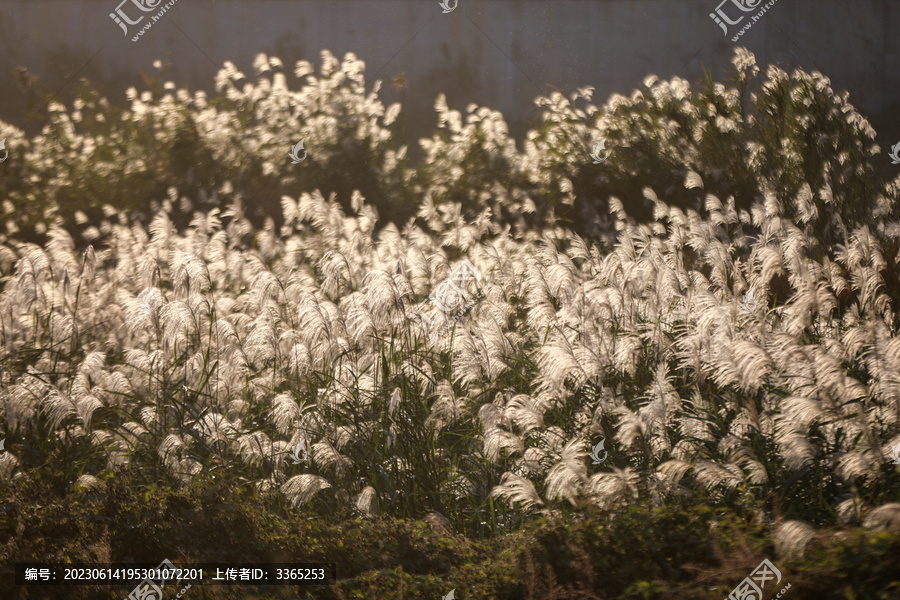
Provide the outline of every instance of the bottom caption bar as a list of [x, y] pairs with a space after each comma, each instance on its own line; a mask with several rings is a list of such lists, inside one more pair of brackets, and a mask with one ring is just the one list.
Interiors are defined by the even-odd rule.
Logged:
[[167, 559], [157, 565], [150, 563], [76, 564], [20, 563], [15, 564], [15, 583], [21, 586], [44, 585], [136, 585], [143, 590], [159, 592], [167, 584], [258, 585], [330, 585], [336, 581], [336, 563], [207, 563], [177, 566]]

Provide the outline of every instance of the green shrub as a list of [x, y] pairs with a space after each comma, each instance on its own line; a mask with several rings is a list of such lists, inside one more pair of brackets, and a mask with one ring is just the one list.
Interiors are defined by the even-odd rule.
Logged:
[[[350, 210], [352, 192], [357, 189], [380, 211], [382, 220], [402, 222], [415, 212], [405, 188], [405, 147], [394, 148], [391, 128], [401, 108], [396, 104], [386, 109], [377, 98], [377, 87], [367, 95], [363, 76], [364, 64], [349, 53], [341, 63], [327, 51], [322, 54], [321, 76], [315, 78], [311, 64], [301, 61], [293, 73], [307, 83], [297, 91], [289, 90], [280, 60], [260, 55], [254, 62], [258, 80], [252, 84], [228, 62], [215, 79], [220, 95], [209, 100], [202, 91], [192, 95], [168, 82], [139, 94], [134, 88], [128, 89], [129, 111], [116, 110], [86, 84], [80, 88], [70, 113], [60, 102], [50, 102], [46, 124], [40, 135], [27, 142], [16, 133], [10, 140], [11, 161], [0, 182], [9, 195], [3, 214], [13, 215], [4, 234], [37, 242], [57, 219], [72, 233], [84, 233], [89, 242], [101, 236], [95, 225], [116, 210], [146, 222], [170, 200], [169, 214], [178, 227], [186, 227], [195, 210], [205, 211], [232, 203], [239, 196], [249, 208], [248, 216], [260, 227], [267, 217], [281, 221], [280, 198], [320, 189], [325, 196], [334, 192], [345, 209]], [[296, 166], [288, 157], [289, 150], [303, 138], [308, 158]]]

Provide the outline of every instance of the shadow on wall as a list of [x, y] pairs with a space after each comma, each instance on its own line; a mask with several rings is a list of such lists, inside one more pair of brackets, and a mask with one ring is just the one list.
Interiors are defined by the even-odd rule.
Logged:
[[[539, 125], [533, 98], [557, 90], [568, 94], [583, 86], [595, 87], [594, 103], [604, 103], [612, 93], [631, 94], [651, 72], [666, 80], [675, 75], [699, 83], [707, 69], [716, 81], [726, 79], [734, 46], [708, 16], [718, 0], [684, 0], [667, 4], [616, 0], [548, 3], [544, 0], [462, 0], [453, 12], [443, 15], [437, 2], [342, 0], [338, 6], [332, 0], [282, 0], [213, 2], [206, 0], [178, 3], [134, 44], [108, 16], [119, 0], [7, 0], [0, 24], [0, 118], [36, 134], [41, 124], [28, 116], [49, 100], [37, 94], [27, 78], [39, 77], [43, 86], [58, 92], [58, 99], [69, 102], [80, 78], [87, 78], [113, 105], [124, 106], [126, 88], [148, 89], [154, 60], [170, 61], [166, 77], [179, 86], [214, 94], [214, 75], [228, 60], [253, 79], [252, 61], [259, 52], [281, 58], [289, 72], [298, 59], [319, 64], [319, 51], [326, 48], [339, 57], [350, 51], [367, 63], [367, 80], [382, 79], [381, 97], [385, 104], [402, 101], [401, 138], [416, 154], [420, 137], [430, 137], [436, 126], [435, 99], [444, 92], [451, 107], [462, 112], [470, 102], [502, 112], [513, 136], [521, 141], [527, 129]], [[900, 1], [860, 0], [850, 7], [836, 0], [796, 0], [777, 4], [741, 40], [761, 64], [780, 63], [824, 72], [838, 89], [849, 89], [852, 101], [875, 125], [882, 146], [900, 134], [896, 97], [900, 84]]]

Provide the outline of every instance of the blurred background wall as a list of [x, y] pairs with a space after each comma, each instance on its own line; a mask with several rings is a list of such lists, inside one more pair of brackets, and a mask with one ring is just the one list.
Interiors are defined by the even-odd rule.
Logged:
[[[569, 93], [582, 86], [595, 86], [595, 103], [605, 102], [611, 93], [629, 94], [651, 73], [665, 79], [677, 74], [696, 84], [708, 70], [718, 81], [726, 77], [735, 45], [753, 50], [759, 62], [819, 71], [830, 77], [836, 88], [850, 90], [850, 100], [874, 123], [883, 149], [900, 130], [900, 0], [779, 0], [736, 44], [730, 40], [740, 27], [730, 27], [728, 37], [710, 17], [720, 0], [459, 0], [456, 9], [444, 15], [438, 0], [179, 0], [136, 42], [130, 41], [141, 25], [130, 27], [127, 37], [109, 16], [122, 0], [0, 0], [0, 118], [21, 126], [27, 122], [28, 77], [34, 76], [64, 97], [73, 91], [79, 78], [88, 77], [114, 104], [123, 104], [126, 87], [146, 88], [146, 76], [159, 76], [151, 64], [158, 58], [166, 64], [165, 78], [193, 90], [214, 91], [213, 77], [227, 59], [253, 79], [252, 59], [258, 52], [280, 57], [291, 74], [295, 60], [306, 59], [318, 67], [320, 50], [329, 49], [339, 57], [352, 51], [367, 64], [367, 80], [383, 79], [382, 99], [404, 102], [404, 137], [411, 142], [435, 128], [434, 99], [444, 91], [452, 108], [463, 110], [470, 101], [502, 111], [517, 138], [536, 122], [533, 97], [556, 89]], [[128, 2], [122, 9], [134, 19], [141, 13]], [[728, 4], [722, 9], [736, 18], [740, 13]], [[291, 87], [299, 85], [290, 73]], [[33, 133], [36, 121], [25, 127]]]

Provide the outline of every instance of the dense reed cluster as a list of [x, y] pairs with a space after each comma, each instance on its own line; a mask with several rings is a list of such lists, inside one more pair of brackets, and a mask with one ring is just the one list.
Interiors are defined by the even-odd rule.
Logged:
[[[375, 207], [360, 191], [328, 197], [318, 190], [280, 197], [281, 214], [256, 228], [245, 212], [244, 182], [225, 182], [207, 195], [223, 206], [198, 211], [181, 227], [168, 215], [179, 206], [191, 208], [198, 197], [171, 185], [147, 219], [105, 203], [100, 217], [77, 216], [78, 236], [53, 209], [43, 216], [45, 243], [22, 242], [13, 213], [37, 188], [11, 185], [0, 255], [0, 432], [0, 479], [10, 481], [52, 467], [66, 489], [99, 486], [126, 463], [142, 469], [148, 482], [228, 476], [302, 511], [369, 518], [443, 513], [460, 532], [497, 532], [534, 513], [574, 510], [588, 502], [613, 511], [626, 504], [690, 497], [762, 516], [817, 524], [849, 522], [897, 496], [900, 474], [890, 455], [900, 440], [900, 340], [898, 326], [900, 229], [895, 215], [900, 179], [875, 185], [867, 161], [878, 151], [871, 128], [820, 76], [771, 68], [755, 98], [826, 99], [805, 119], [748, 110], [746, 83], [760, 72], [743, 50], [737, 55], [738, 86], [695, 94], [683, 80], [647, 81], [646, 92], [577, 110], [590, 91], [541, 99], [546, 121], [519, 153], [498, 113], [471, 106], [466, 119], [438, 100], [441, 131], [423, 144], [425, 162], [413, 175], [385, 136], [400, 107], [384, 110], [370, 97], [368, 113], [328, 83], [341, 72], [363, 96], [362, 65], [351, 56], [341, 65], [327, 54], [320, 86], [289, 93], [277, 74], [268, 86], [235, 88], [233, 68], [222, 71], [220, 109], [182, 91], [157, 103], [135, 97], [129, 118], [161, 124], [191, 107], [212, 163], [252, 161], [248, 177], [290, 178], [287, 155], [299, 122], [312, 157], [340, 173], [342, 139], [362, 140], [373, 188], [418, 195], [417, 214], [395, 224], [384, 218], [385, 195]], [[62, 146], [54, 161], [94, 161], [90, 173], [107, 172], [118, 188], [162, 177], [126, 136], [102, 148], [86, 136]], [[466, 259], [481, 275], [461, 291], [464, 310], [445, 315], [430, 296]], [[44, 136], [79, 137], [69, 124], [89, 116], [58, 109]], [[643, 175], [649, 179], [639, 190], [652, 218], [635, 221], [622, 199]], [[607, 165], [591, 164], [590, 141], [603, 137], [612, 153]], [[430, 337], [415, 317], [419, 308], [447, 327]], [[48, 174], [47, 194], [79, 187]], [[603, 440], [608, 458], [597, 466], [587, 456]], [[10, 151], [47, 142], [11, 137]], [[230, 101], [244, 121], [218, 120]], [[278, 59], [260, 59], [257, 70], [266, 73]], [[562, 214], [591, 227], [572, 227]]]

